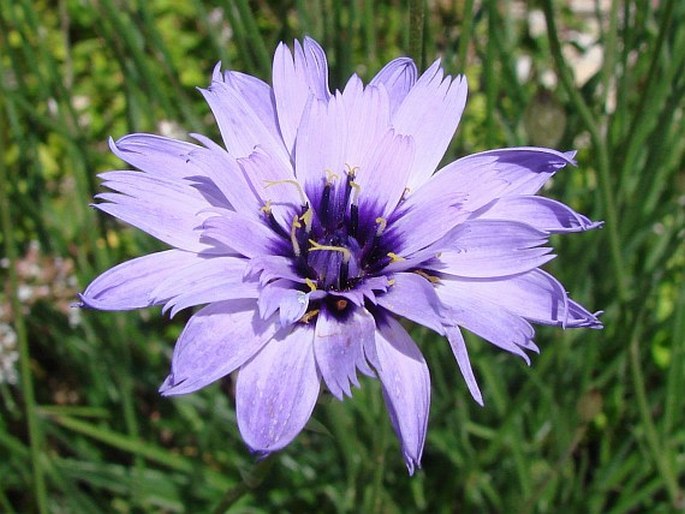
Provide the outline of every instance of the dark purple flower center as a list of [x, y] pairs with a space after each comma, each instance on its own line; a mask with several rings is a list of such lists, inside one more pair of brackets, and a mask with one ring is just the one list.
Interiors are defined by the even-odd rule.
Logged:
[[330, 172], [319, 187], [309, 187], [306, 194], [313, 204], [301, 206], [298, 214], [293, 217], [288, 238], [290, 243], [285, 253], [294, 260], [295, 266], [301, 276], [314, 282], [319, 289], [330, 291], [344, 291], [352, 289], [366, 277], [378, 274], [392, 259], [392, 250], [383, 235], [388, 221], [375, 215], [379, 210], [371, 202], [359, 203], [363, 192], [354, 181], [355, 173], [351, 168], [342, 179]]

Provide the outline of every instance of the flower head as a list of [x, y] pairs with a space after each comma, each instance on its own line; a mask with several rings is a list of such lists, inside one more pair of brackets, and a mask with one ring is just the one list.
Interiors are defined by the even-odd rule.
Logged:
[[573, 154], [542, 148], [517, 148], [488, 151], [457, 160], [435, 172], [456, 129], [467, 98], [465, 77], [447, 77], [437, 61], [418, 78], [415, 64], [408, 58], [393, 59], [366, 85], [354, 74], [341, 92], [328, 90], [326, 53], [308, 37], [291, 52], [283, 43], [275, 51], [272, 87], [254, 77], [216, 67], [210, 87], [202, 91], [219, 125], [223, 146], [195, 133], [195, 144], [147, 134], [133, 134], [111, 143], [112, 152], [140, 171], [112, 171], [100, 175], [110, 192], [99, 194], [97, 208], [141, 229], [173, 248], [122, 263], [96, 278], [81, 295], [82, 305], [109, 311], [162, 305], [173, 314], [188, 307], [205, 305], [190, 318], [174, 349], [170, 373], [160, 389], [163, 395], [189, 394], [238, 369], [235, 407], [241, 436], [252, 450], [265, 454], [284, 447], [304, 428], [323, 386], [340, 400], [359, 384], [357, 372], [378, 378], [410, 473], [419, 465], [425, 438], [430, 398], [430, 374], [421, 352], [397, 319], [404, 317], [446, 336], [474, 400], [483, 404], [460, 329], [472, 331], [498, 347], [527, 359], [526, 351], [537, 351], [531, 322], [569, 327], [601, 327], [597, 317], [569, 298], [561, 284], [539, 267], [554, 258], [546, 244], [550, 234], [587, 230], [599, 226], [561, 203], [535, 195], [556, 171], [573, 162]]

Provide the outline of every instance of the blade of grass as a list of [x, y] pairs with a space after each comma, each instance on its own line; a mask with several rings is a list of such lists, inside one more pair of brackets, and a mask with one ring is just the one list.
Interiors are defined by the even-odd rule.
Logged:
[[643, 125], [644, 114], [649, 102], [653, 102], [652, 88], [655, 84], [655, 80], [659, 74], [657, 70], [659, 62], [662, 58], [662, 48], [666, 40], [666, 36], [670, 34], [669, 28], [672, 22], [672, 17], [675, 4], [675, 0], [666, 0], [663, 8], [661, 22], [659, 27], [657, 39], [651, 54], [652, 58], [649, 66], [649, 70], [644, 78], [645, 79], [637, 108], [635, 108], [630, 124], [629, 132], [621, 146], [626, 149], [624, 160], [620, 163], [619, 169], [623, 169], [634, 161], [634, 153], [639, 150], [639, 146], [636, 142], [636, 138], [640, 129]]
[[496, 44], [494, 34], [499, 29], [496, 16], [497, 6], [497, 2], [488, 2], [487, 6], [488, 33], [485, 58], [483, 64], [484, 68], [483, 77], [485, 85], [486, 105], [485, 132], [485, 143], [488, 148], [492, 148], [496, 145], [495, 122], [497, 86], [495, 67], [496, 61], [495, 55], [496, 49]]
[[361, 0], [363, 13], [361, 17], [362, 31], [365, 53], [374, 69], [378, 67], [378, 57], [376, 41], [376, 33], [374, 7], [374, 0]]
[[623, 303], [629, 298], [630, 292], [628, 280], [629, 276], [626, 272], [619, 233], [619, 219], [610, 172], [611, 166], [607, 148], [598, 126], [594, 120], [592, 112], [575, 86], [573, 81], [572, 74], [562, 54], [561, 45], [558, 34], [552, 0], [543, 0], [542, 5], [547, 27], [547, 33], [551, 53], [563, 87], [581, 118], [590, 136], [597, 159], [598, 174], [606, 219], [605, 229], [608, 233], [611, 262], [618, 299]]
[[681, 287], [674, 308], [673, 330], [671, 336], [672, 342], [669, 367], [666, 380], [666, 397], [661, 427], [661, 432], [665, 438], [673, 432], [674, 428], [681, 425], [682, 415], [682, 392], [685, 388], [685, 376], [683, 368], [685, 364], [685, 282]]
[[271, 70], [271, 57], [265, 43], [265, 39], [260, 32], [256, 19], [249, 5], [247, 0], [235, 0], [235, 4], [244, 27], [247, 33], [247, 38], [252, 46], [260, 71], [260, 75], [265, 78], [270, 76]]
[[[474, 17], [474, 0], [465, 0], [464, 5], [462, 19], [463, 20], [460, 29], [458, 52], [458, 66], [462, 73], [465, 73], [467, 68], [467, 61], [469, 45], [471, 40], [471, 35]], [[458, 5], [457, 1], [454, 5]]]
[[60, 415], [51, 415], [47, 418], [66, 428], [133, 455], [138, 455], [146, 459], [178, 471], [186, 473], [195, 473], [199, 472], [205, 475], [209, 484], [218, 489], [225, 489], [233, 485], [223, 474], [207, 469], [199, 469], [200, 463], [196, 463], [181, 456], [170, 452], [165, 449], [145, 443], [145, 442], [78, 419]]
[[644, 313], [644, 308], [634, 325], [629, 347], [630, 365], [633, 386], [642, 425], [645, 432], [646, 441], [655, 464], [659, 471], [659, 479], [663, 481], [674, 509], [683, 509], [683, 494], [678, 484], [677, 474], [672, 466], [671, 459], [666, 456], [653, 420], [647, 395], [640, 353], [640, 342], [643, 338], [642, 329]]
[[[14, 315], [14, 326], [18, 341], [21, 388], [28, 431], [33, 479], [34, 498], [38, 512], [44, 514], [48, 513], [48, 500], [42, 461], [45, 442], [39, 420], [36, 412], [37, 406], [34, 387], [29, 344], [23, 310], [18, 294], [19, 283], [16, 269], [17, 261], [17, 254], [14, 237], [14, 228], [10, 208], [9, 186], [10, 182], [5, 165], [4, 159], [0, 159], [0, 213], [5, 245], [5, 255], [9, 261], [8, 278], [9, 294]], [[5, 131], [0, 128], [0, 156], [4, 156], [6, 148]], [[4, 119], [4, 105], [0, 102], [0, 119]], [[0, 75], [5, 70], [0, 69]]]
[[423, 58], [424, 52], [424, 30], [425, 8], [425, 0], [409, 0], [409, 54], [417, 64], [419, 70], [423, 70], [426, 65]]

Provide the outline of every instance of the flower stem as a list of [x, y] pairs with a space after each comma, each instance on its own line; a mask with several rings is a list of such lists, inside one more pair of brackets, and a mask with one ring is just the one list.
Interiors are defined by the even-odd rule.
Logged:
[[215, 514], [223, 514], [249, 491], [257, 488], [267, 477], [276, 459], [275, 454], [272, 453], [267, 456], [256, 463], [248, 472], [243, 475], [243, 481], [227, 490], [221, 501], [212, 512]]
[[579, 114], [589, 133], [597, 157], [599, 182], [604, 204], [606, 223], [609, 239], [611, 261], [619, 300], [624, 303], [629, 296], [628, 275], [624, 272], [625, 268], [621, 251], [621, 243], [618, 228], [619, 219], [610, 174], [610, 160], [606, 144], [594, 119], [591, 111], [573, 82], [572, 74], [562, 54], [561, 47], [553, 12], [552, 0], [543, 0], [542, 4], [547, 26], [547, 31], [551, 54], [557, 68], [561, 83]]
[[409, 5], [409, 51], [410, 55], [416, 62], [421, 71], [424, 67], [423, 50], [425, 6], [425, 0], [410, 0]]
[[[14, 229], [10, 211], [9, 182], [5, 166], [4, 157], [6, 153], [4, 129], [0, 129], [0, 214], [5, 246], [5, 254], [9, 261], [9, 286], [10, 296], [14, 318], [14, 326], [19, 344], [21, 385], [28, 431], [33, 478], [33, 485], [37, 511], [43, 514], [48, 512], [47, 494], [43, 468], [41, 462], [44, 437], [37, 417], [35, 396], [31, 370], [31, 362], [26, 327], [21, 304], [17, 295], [18, 281], [16, 270], [17, 256], [14, 237]], [[0, 119], [4, 118], [5, 113], [0, 110]]]
[[468, 54], [469, 43], [471, 38], [471, 34], [473, 22], [474, 12], [473, 13], [474, 0], [465, 0], [463, 10], [463, 22], [460, 29], [458, 53], [458, 68], [461, 73], [466, 73], [466, 69]]

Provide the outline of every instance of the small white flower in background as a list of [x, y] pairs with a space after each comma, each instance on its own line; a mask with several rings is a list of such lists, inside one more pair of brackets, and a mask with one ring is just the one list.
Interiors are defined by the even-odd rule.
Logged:
[[19, 358], [19, 354], [16, 347], [17, 339], [16, 334], [11, 326], [5, 323], [0, 322], [0, 384], [5, 383], [13, 385], [18, 382], [18, 373], [16, 369], [16, 364]]

